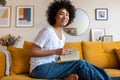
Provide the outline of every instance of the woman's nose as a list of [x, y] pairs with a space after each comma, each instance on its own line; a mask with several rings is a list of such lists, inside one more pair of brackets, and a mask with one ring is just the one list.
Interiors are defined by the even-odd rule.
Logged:
[[64, 15], [63, 18], [65, 19], [69, 16]]

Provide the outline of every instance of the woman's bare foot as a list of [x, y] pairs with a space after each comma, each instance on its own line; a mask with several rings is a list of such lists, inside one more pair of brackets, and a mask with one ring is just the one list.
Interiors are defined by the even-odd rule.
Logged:
[[76, 74], [71, 74], [71, 75], [63, 79], [64, 80], [78, 80], [79, 78], [80, 77]]

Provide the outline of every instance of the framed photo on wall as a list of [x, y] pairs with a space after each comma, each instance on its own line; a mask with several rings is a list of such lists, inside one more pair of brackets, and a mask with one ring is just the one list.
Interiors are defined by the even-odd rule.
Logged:
[[0, 28], [5, 28], [10, 27], [10, 24], [11, 20], [10, 22], [11, 18], [10, 20], [11, 16], [11, 7], [9, 6], [5, 6], [7, 7], [0, 7]]
[[33, 27], [34, 22], [33, 21], [34, 17], [33, 19], [34, 13], [33, 15], [34, 11], [34, 6], [30, 6], [26, 5], [28, 6], [17, 6], [16, 19], [16, 27], [20, 27], [20, 28], [24, 27], [25, 28], [29, 27]]
[[103, 28], [99, 29], [90, 29], [91, 37], [91, 41], [102, 41], [102, 38], [105, 34], [105, 29], [101, 29]]
[[113, 39], [112, 35], [104, 35], [102, 39], [103, 42], [109, 42], [113, 41]]
[[95, 10], [95, 19], [98, 20], [108, 20], [108, 9], [106, 8], [98, 8], [96, 9]]

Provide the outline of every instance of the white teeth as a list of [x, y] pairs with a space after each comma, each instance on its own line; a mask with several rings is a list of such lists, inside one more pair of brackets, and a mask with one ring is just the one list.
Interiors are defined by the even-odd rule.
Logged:
[[64, 22], [68, 22], [66, 21], [61, 21]]

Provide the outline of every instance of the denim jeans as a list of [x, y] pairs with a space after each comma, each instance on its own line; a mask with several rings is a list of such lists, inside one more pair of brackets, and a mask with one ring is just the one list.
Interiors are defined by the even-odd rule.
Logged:
[[59, 63], [55, 62], [41, 65], [37, 66], [31, 73], [31, 75], [30, 73], [31, 77], [37, 78], [52, 79], [61, 79], [67, 77], [72, 74], [76, 74], [78, 75], [80, 79], [78, 80], [111, 80], [111, 79], [106, 73], [104, 70], [97, 67], [89, 63], [84, 60], [79, 60], [75, 61], [61, 62]]

